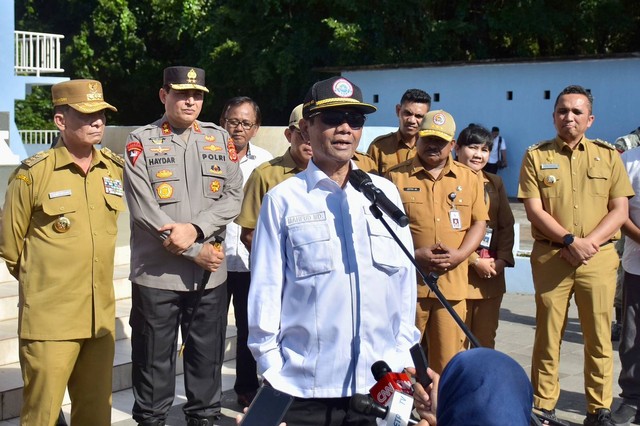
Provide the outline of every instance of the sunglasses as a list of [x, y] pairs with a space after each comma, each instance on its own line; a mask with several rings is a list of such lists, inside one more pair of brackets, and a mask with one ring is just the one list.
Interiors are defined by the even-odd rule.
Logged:
[[366, 120], [366, 116], [361, 113], [354, 112], [334, 111], [329, 110], [318, 112], [309, 116], [311, 118], [319, 115], [321, 121], [326, 125], [336, 127], [345, 122], [353, 129], [356, 130], [362, 128]]

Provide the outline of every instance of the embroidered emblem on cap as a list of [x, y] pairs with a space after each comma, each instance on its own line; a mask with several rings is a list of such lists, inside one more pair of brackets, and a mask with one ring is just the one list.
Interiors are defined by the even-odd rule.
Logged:
[[441, 126], [445, 124], [446, 120], [446, 118], [444, 114], [440, 113], [436, 114], [435, 114], [433, 118], [433, 123], [439, 126]]
[[102, 92], [101, 94], [98, 90], [98, 84], [95, 82], [91, 82], [88, 84], [88, 88], [89, 92], [86, 96], [88, 101], [101, 100], [103, 99]]
[[192, 68], [187, 74], [187, 82], [190, 83], [194, 84], [197, 83], [197, 75], [196, 71]]
[[354, 92], [353, 87], [350, 82], [344, 79], [339, 79], [334, 82], [333, 87], [333, 91], [337, 96], [347, 98], [352, 97]]

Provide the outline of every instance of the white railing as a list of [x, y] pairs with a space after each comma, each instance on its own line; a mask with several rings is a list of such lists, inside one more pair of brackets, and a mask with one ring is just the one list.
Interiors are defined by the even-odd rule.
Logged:
[[40, 76], [41, 73], [60, 73], [64, 71], [61, 67], [61, 40], [65, 36], [56, 34], [41, 33], [21, 31], [15, 31], [14, 35], [15, 45], [15, 70], [16, 74], [24, 74]]
[[58, 137], [59, 131], [57, 130], [20, 130], [19, 133], [21, 137], [23, 144], [36, 144], [51, 145], [53, 141]]

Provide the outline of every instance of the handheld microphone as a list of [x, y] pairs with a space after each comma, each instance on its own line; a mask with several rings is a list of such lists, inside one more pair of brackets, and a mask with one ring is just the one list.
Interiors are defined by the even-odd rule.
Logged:
[[383, 361], [377, 361], [372, 365], [371, 370], [377, 382], [370, 390], [370, 394], [375, 402], [384, 405], [388, 405], [395, 392], [400, 392], [410, 396], [413, 394], [413, 390], [411, 381], [408, 375], [404, 373], [398, 373], [392, 372], [388, 364]]
[[388, 198], [381, 190], [374, 185], [370, 177], [367, 173], [359, 169], [352, 169], [349, 174], [349, 183], [358, 191], [362, 193], [371, 203], [376, 205], [396, 223], [401, 227], [405, 227], [409, 222], [408, 217], [392, 202]]
[[410, 417], [411, 412], [413, 408], [413, 398], [400, 392], [394, 392], [391, 402], [387, 407], [381, 405], [372, 400], [368, 395], [358, 394], [354, 394], [350, 400], [350, 407], [355, 411], [362, 414], [371, 415], [381, 419], [385, 420], [385, 425], [392, 426], [400, 426], [417, 425], [417, 421]]

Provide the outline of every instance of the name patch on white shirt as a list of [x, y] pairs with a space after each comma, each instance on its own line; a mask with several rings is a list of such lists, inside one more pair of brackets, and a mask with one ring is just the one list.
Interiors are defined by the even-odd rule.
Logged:
[[301, 223], [315, 222], [326, 221], [326, 215], [324, 211], [315, 213], [307, 214], [292, 216], [286, 218], [286, 224], [291, 225]]

